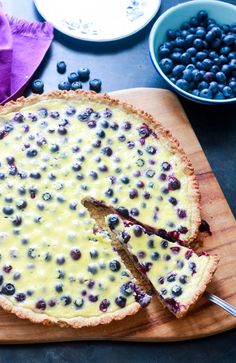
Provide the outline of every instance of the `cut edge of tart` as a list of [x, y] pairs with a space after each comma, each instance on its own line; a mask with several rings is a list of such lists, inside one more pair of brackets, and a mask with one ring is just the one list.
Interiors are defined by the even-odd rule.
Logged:
[[[219, 256], [215, 255], [210, 255], [205, 252], [198, 254], [190, 248], [185, 246], [181, 246], [178, 242], [172, 242], [166, 241], [158, 236], [147, 232], [141, 225], [130, 224], [130, 221], [123, 219], [116, 214], [107, 214], [108, 210], [104, 211], [105, 219], [105, 223], [110, 230], [114, 234], [124, 250], [129, 256], [137, 270], [151, 283], [153, 288], [160, 300], [163, 306], [167, 308], [178, 318], [184, 317], [200, 298], [206, 289], [207, 286], [211, 281], [219, 263]], [[179, 278], [177, 267], [171, 268], [159, 266], [154, 267], [153, 273], [149, 273], [156, 260], [160, 260], [163, 256], [159, 255], [160, 251], [160, 246], [156, 250], [154, 246], [166, 242], [165, 252], [171, 252], [168, 250], [173, 250], [173, 258], [181, 252], [186, 258], [189, 266], [193, 262], [193, 272], [189, 272], [189, 276], [184, 274], [186, 281], [182, 282], [182, 287], [184, 287], [189, 278], [193, 279], [192, 285], [190, 282], [190, 290], [193, 290], [193, 294], [190, 293], [190, 299], [188, 295], [187, 303], [185, 303], [178, 301], [178, 295], [165, 298], [164, 294], [160, 293], [161, 289], [167, 287], [168, 283], [168, 275], [171, 279], [170, 275]], [[142, 263], [142, 259], [145, 259], [146, 253], [144, 244], [148, 239], [153, 241], [152, 249], [148, 252], [154, 251], [157, 257], [152, 261]], [[142, 230], [142, 235], [137, 238], [134, 234], [135, 226]], [[112, 226], [109, 221], [110, 217], [119, 221], [115, 226]], [[196, 276], [198, 277], [199, 281], [197, 288], [193, 288], [193, 283]], [[179, 281], [176, 282], [172, 286], [180, 288]], [[163, 282], [162, 280], [159, 284], [159, 279], [158, 277], [161, 272]], [[200, 265], [200, 272], [196, 262], [198, 261]], [[139, 256], [138, 250], [144, 255], [139, 257]], [[170, 279], [170, 283], [176, 280]], [[140, 241], [138, 246], [134, 245]], [[181, 263], [181, 259], [176, 261]], [[207, 259], [204, 264], [202, 262]], [[120, 226], [121, 223], [123, 227]]]
[[[98, 94], [92, 91], [78, 90], [74, 91], [53, 91], [49, 93], [40, 95], [34, 95], [27, 98], [21, 97], [15, 101], [11, 101], [3, 106], [0, 106], [0, 118], [7, 114], [19, 111], [24, 107], [29, 106], [41, 101], [57, 99], [70, 100], [76, 100], [76, 97], [84, 97], [88, 101], [104, 104], [107, 106], [120, 108], [126, 111], [131, 115], [141, 117], [145, 124], [157, 133], [164, 141], [169, 149], [174, 153], [178, 155], [182, 163], [181, 167], [183, 172], [188, 178], [188, 183], [187, 198], [191, 207], [190, 211], [187, 212], [191, 214], [189, 219], [191, 222], [188, 232], [188, 237], [182, 242], [185, 244], [191, 244], [196, 238], [198, 234], [201, 221], [200, 212], [200, 194], [198, 182], [194, 173], [194, 169], [191, 162], [184, 151], [179, 142], [171, 133], [168, 129], [164, 128], [161, 123], [156, 120], [152, 115], [129, 104], [121, 101], [106, 94]], [[143, 223], [144, 226], [155, 231], [162, 231], [163, 225], [158, 229]]]

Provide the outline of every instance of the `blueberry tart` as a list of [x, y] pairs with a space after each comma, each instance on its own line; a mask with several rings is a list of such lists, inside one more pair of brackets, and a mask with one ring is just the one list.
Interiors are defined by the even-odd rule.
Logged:
[[132, 274], [125, 266], [113, 246], [108, 232], [98, 230], [96, 222], [90, 215], [82, 201], [88, 197], [151, 229], [158, 235], [167, 240], [183, 241], [186, 245], [195, 239], [200, 222], [199, 201], [199, 190], [191, 164], [175, 138], [148, 114], [107, 96], [78, 90], [74, 91], [60, 91], [19, 99], [0, 108], [0, 200], [1, 225], [0, 234], [0, 306], [20, 317], [47, 324], [55, 323], [61, 326], [79, 327], [107, 323], [114, 319], [121, 319], [138, 311], [140, 307], [146, 305], [150, 299], [138, 286]]

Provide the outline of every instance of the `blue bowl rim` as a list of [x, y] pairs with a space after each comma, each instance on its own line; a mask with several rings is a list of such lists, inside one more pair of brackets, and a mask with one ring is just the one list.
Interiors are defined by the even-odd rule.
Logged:
[[158, 72], [171, 87], [173, 89], [184, 97], [190, 100], [195, 101], [199, 103], [215, 105], [220, 104], [227, 104], [236, 102], [236, 97], [222, 100], [208, 99], [193, 95], [185, 91], [178, 87], [172, 82], [170, 80], [161, 69], [158, 63], [157, 58], [155, 54], [154, 43], [154, 37], [160, 23], [170, 15], [168, 14], [174, 13], [177, 8], [179, 9], [182, 8], [189, 7], [196, 3], [201, 4], [211, 3], [214, 5], [221, 5], [225, 8], [233, 9], [236, 13], [236, 6], [232, 4], [216, 0], [194, 0], [194, 2], [190, 1], [175, 5], [167, 10], [162, 14], [161, 14], [153, 25], [149, 37], [149, 53], [153, 64], [155, 68]]

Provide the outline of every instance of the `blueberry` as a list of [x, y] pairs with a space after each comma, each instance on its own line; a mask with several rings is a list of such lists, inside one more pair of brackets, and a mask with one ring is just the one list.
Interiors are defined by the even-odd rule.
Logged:
[[198, 50], [200, 50], [204, 48], [204, 44], [202, 39], [198, 38], [196, 38], [193, 43], [193, 46]]
[[218, 66], [214, 64], [211, 68], [210, 71], [214, 73], [216, 73], [220, 70], [219, 66]]
[[79, 80], [79, 78], [78, 73], [74, 72], [71, 72], [68, 77], [68, 81], [71, 83], [72, 83]]
[[189, 64], [191, 60], [191, 57], [189, 53], [186, 52], [182, 54], [180, 58], [181, 59], [181, 63], [185, 65]]
[[38, 94], [42, 94], [44, 91], [44, 83], [41, 81], [43, 80], [37, 79], [33, 81], [32, 85], [31, 89], [32, 87], [32, 92]]
[[181, 53], [176, 51], [172, 53], [171, 52], [170, 59], [175, 63], [179, 63], [181, 59]]
[[169, 29], [168, 31], [167, 29], [166, 36], [168, 41], [171, 41], [176, 39], [176, 34], [175, 30], [173, 30]]
[[193, 47], [191, 47], [187, 49], [186, 52], [190, 54], [192, 57], [196, 56], [197, 52], [197, 50]]
[[214, 81], [213, 81], [211, 82], [210, 83], [209, 88], [214, 95], [217, 91], [218, 89], [218, 83]]
[[208, 13], [206, 11], [202, 10], [200, 10], [197, 14], [197, 18], [199, 25], [200, 23], [207, 24], [208, 18]]
[[78, 71], [78, 73], [80, 80], [84, 82], [88, 80], [90, 75], [90, 70], [88, 68], [84, 67], [82, 69], [81, 67]]
[[70, 253], [71, 258], [76, 261], [80, 259], [81, 257], [81, 253], [79, 249], [75, 248], [71, 250]]
[[183, 40], [182, 38], [178, 36], [175, 41], [175, 43], [176, 47], [180, 48], [184, 48], [185, 44], [184, 38]]
[[183, 79], [189, 82], [192, 81], [193, 77], [192, 71], [189, 69], [185, 69], [183, 72]]
[[3, 213], [6, 215], [12, 215], [14, 211], [14, 209], [10, 206], [7, 206], [3, 207]]
[[26, 154], [28, 158], [29, 156], [30, 158], [33, 157], [37, 156], [38, 153], [36, 149], [28, 149]]
[[117, 210], [117, 212], [124, 217], [127, 218], [129, 217], [129, 213], [128, 209], [125, 208], [121, 206], [122, 207], [118, 207]]
[[114, 193], [113, 189], [109, 188], [105, 191], [105, 195], [108, 197], [112, 197], [114, 194]]
[[90, 249], [90, 256], [92, 259], [96, 259], [98, 257], [98, 253], [96, 249], [92, 248], [94, 249]]
[[56, 263], [59, 265], [61, 265], [65, 263], [65, 258], [62, 256], [58, 256], [56, 260]]
[[197, 17], [191, 17], [189, 22], [191, 27], [197, 27], [198, 25], [198, 21]]
[[94, 80], [90, 80], [89, 85], [90, 90], [94, 91], [98, 93], [102, 90], [101, 89], [102, 83], [100, 79], [92, 79]]
[[59, 61], [57, 64], [57, 69], [58, 73], [63, 74], [66, 72], [66, 63], [63, 61]]
[[195, 82], [200, 82], [203, 78], [203, 77], [199, 70], [197, 69], [196, 69], [192, 71], [193, 79]]
[[[117, 216], [113, 215], [112, 215], [108, 217], [108, 224], [109, 228], [113, 229], [117, 226], [119, 225], [119, 218]], [[119, 207], [117, 211], [122, 215], [124, 215], [124, 209], [126, 212], [126, 209], [121, 207]]]
[[178, 78], [182, 76], [184, 69], [185, 71], [185, 66], [183, 65], [177, 65], [173, 68], [172, 72], [173, 76]]
[[220, 48], [222, 43], [220, 38], [216, 38], [215, 41], [214, 39], [212, 43], [211, 41], [211, 48], [214, 49], [219, 49]]
[[[195, 39], [196, 38], [194, 34], [189, 34], [186, 36], [185, 43], [187, 47], [189, 47], [193, 45], [193, 42]], [[187, 49], [187, 53], [189, 53], [191, 55], [195, 55], [196, 53], [196, 49], [194, 48], [188, 48], [190, 49], [194, 49], [194, 51], [188, 51]]]
[[206, 30], [202, 28], [198, 28], [200, 29], [197, 29], [196, 33], [195, 33], [197, 38], [199, 38], [204, 39], [206, 36]]
[[159, 63], [159, 65], [162, 70], [165, 74], [170, 74], [174, 66], [174, 64], [172, 60], [168, 58], [166, 58], [162, 59]]
[[197, 61], [202, 61], [207, 57], [207, 53], [203, 51], [199, 51], [198, 53], [197, 51], [196, 58]]
[[216, 75], [216, 80], [218, 83], [225, 84], [226, 82], [226, 75], [222, 72], [217, 72]]
[[12, 224], [15, 226], [20, 226], [22, 222], [22, 218], [19, 216], [14, 216], [13, 221], [12, 219]]
[[80, 308], [84, 305], [84, 299], [79, 297], [74, 301], [74, 303], [75, 307], [79, 309]]
[[212, 68], [213, 62], [213, 61], [208, 58], [205, 58], [202, 62], [202, 68], [207, 71], [210, 70], [211, 66]]
[[121, 180], [123, 184], [128, 184], [130, 181], [128, 177], [124, 176], [123, 177], [122, 175]]
[[231, 49], [229, 46], [225, 46], [220, 48], [220, 53], [224, 55], [228, 55], [230, 53]]
[[174, 285], [171, 290], [171, 291], [173, 295], [173, 296], [178, 297], [183, 293], [181, 292], [183, 292], [181, 287], [177, 285]]
[[202, 89], [199, 96], [203, 98], [210, 99], [214, 98], [213, 97], [212, 91], [208, 88], [204, 88], [206, 89]]
[[108, 308], [110, 305], [110, 301], [107, 299], [103, 299], [100, 304], [99, 307], [100, 311], [105, 312], [106, 312]]
[[141, 236], [143, 232], [143, 228], [142, 227], [138, 225], [134, 225], [133, 228], [134, 235], [137, 237], [140, 237]]
[[214, 99], [220, 100], [225, 99], [225, 98], [222, 92], [218, 92], [214, 95]]
[[229, 75], [231, 72], [231, 66], [228, 64], [224, 64], [225, 65], [222, 65], [221, 70], [226, 76], [230, 76]]
[[70, 304], [71, 304], [72, 300], [70, 296], [66, 295], [63, 296], [59, 299], [61, 300], [63, 305], [66, 306]]
[[164, 58], [168, 58], [170, 54], [170, 49], [164, 45], [161, 45], [158, 50], [158, 55], [160, 59]]
[[95, 180], [99, 177], [98, 176], [97, 172], [93, 171], [90, 171], [89, 174], [93, 180]]
[[101, 129], [97, 131], [96, 134], [97, 136], [101, 138], [105, 138], [105, 134], [106, 135], [104, 131], [104, 130]]
[[206, 39], [208, 43], [209, 41], [209, 43], [213, 41], [214, 40], [216, 36], [214, 32], [213, 31], [209, 31], [206, 35]]
[[212, 72], [206, 72], [203, 77], [203, 80], [207, 82], [211, 82], [215, 80], [215, 74]]
[[59, 146], [56, 144], [52, 144], [50, 147], [50, 151], [54, 153], [55, 152], [59, 151]]
[[151, 254], [151, 258], [153, 261], [157, 261], [160, 257], [160, 254], [157, 252], [152, 252]]
[[63, 284], [61, 283], [57, 283], [55, 286], [56, 293], [57, 292], [59, 293], [63, 291]]
[[230, 81], [229, 83], [229, 87], [231, 87], [231, 88], [234, 94], [235, 92], [236, 94], [236, 81]]
[[82, 83], [78, 81], [74, 81], [71, 85], [71, 89], [73, 90], [82, 89]]
[[187, 81], [183, 79], [179, 79], [178, 81], [177, 79], [176, 86], [178, 87], [184, 90], [184, 91], [188, 91], [189, 89], [189, 85]]
[[13, 295], [15, 292], [15, 288], [13, 284], [9, 283], [8, 283], [4, 285], [3, 286], [1, 292], [3, 294], [9, 296]]
[[109, 147], [105, 147], [101, 149], [101, 151], [104, 155], [109, 156], [111, 156], [113, 152], [111, 148]]
[[129, 195], [130, 199], [134, 199], [134, 198], [138, 197], [138, 191], [135, 189], [131, 189], [129, 193]]
[[236, 51], [232, 52], [231, 51], [228, 55], [228, 58], [229, 60], [236, 59]]
[[121, 266], [120, 262], [116, 260], [112, 260], [111, 262], [110, 260], [109, 266], [110, 270], [114, 272], [116, 272], [120, 270]]
[[58, 84], [58, 89], [61, 90], [67, 90], [67, 91], [71, 89], [71, 85], [70, 82], [66, 81], [63, 81]]
[[209, 84], [207, 82], [203, 81], [199, 83], [198, 86], [199, 91], [200, 91], [209, 87]]
[[125, 297], [120, 296], [115, 298], [115, 302], [119, 307], [124, 308], [126, 304], [126, 300], [127, 301]]
[[233, 94], [231, 87], [227, 86], [226, 85], [223, 89], [223, 94], [225, 97], [226, 98], [230, 98], [234, 95]]

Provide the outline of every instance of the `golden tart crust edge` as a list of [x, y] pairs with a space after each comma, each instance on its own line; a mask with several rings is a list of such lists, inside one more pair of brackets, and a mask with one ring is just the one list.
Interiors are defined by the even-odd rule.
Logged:
[[189, 183], [188, 198], [192, 209], [191, 212], [191, 224], [189, 227], [189, 236], [185, 244], [189, 244], [195, 240], [198, 234], [198, 229], [201, 223], [200, 210], [200, 194], [198, 182], [194, 173], [194, 169], [191, 162], [180, 145], [179, 141], [174, 137], [169, 130], [164, 128], [152, 115], [131, 105], [114, 98], [105, 93], [103, 94], [98, 94], [92, 91], [78, 90], [74, 91], [54, 91], [40, 95], [34, 95], [27, 98], [22, 97], [17, 99], [16, 101], [11, 101], [3, 106], [0, 106], [0, 120], [1, 122], [1, 117], [9, 113], [19, 111], [23, 107], [32, 105], [42, 100], [55, 99], [72, 100], [78, 98], [83, 98], [86, 100], [101, 103], [107, 106], [112, 107], [116, 106], [121, 108], [127, 112], [141, 118], [144, 122], [165, 139], [168, 146], [173, 152], [178, 154], [183, 165], [183, 171], [189, 178]]
[[[189, 176], [189, 200], [192, 207], [192, 213], [190, 237], [188, 243], [192, 242], [197, 236], [200, 223], [200, 194], [198, 184], [195, 176], [193, 167], [190, 161], [176, 139], [172, 135], [170, 131], [165, 129], [162, 125], [149, 114], [117, 99], [111, 97], [107, 94], [98, 95], [94, 92], [78, 90], [76, 91], [55, 91], [41, 95], [34, 95], [27, 98], [21, 97], [15, 101], [11, 101], [0, 107], [0, 119], [7, 114], [20, 111], [24, 107], [32, 105], [43, 100], [54, 99], [71, 100], [82, 97], [86, 100], [104, 104], [110, 107], [114, 106], [119, 107], [136, 116], [139, 117], [160, 135], [165, 138], [168, 145], [175, 153], [178, 153], [184, 166], [184, 173]], [[86, 318], [81, 317], [72, 318], [68, 319], [64, 318], [55, 318], [43, 313], [37, 313], [32, 310], [21, 307], [13, 304], [6, 298], [0, 296], [0, 306], [6, 311], [13, 314], [22, 319], [27, 319], [35, 323], [41, 323], [45, 325], [57, 325], [61, 327], [69, 327], [78, 328], [94, 326], [101, 324], [107, 324], [114, 320], [121, 320], [127, 316], [136, 314], [141, 307], [136, 301], [128, 306], [112, 313], [107, 313], [103, 315]], [[209, 273], [207, 278], [203, 285], [206, 286], [215, 270], [215, 265]], [[193, 300], [192, 304], [195, 302], [204, 290], [202, 289]], [[183, 313], [180, 317], [185, 314]]]
[[215, 271], [216, 271], [219, 261], [219, 257], [216, 255], [211, 255], [211, 263], [209, 263], [208, 267], [205, 272], [204, 277], [204, 278], [201, 282], [201, 284], [197, 290], [196, 291], [188, 305], [184, 306], [182, 306], [178, 313], [176, 315], [177, 318], [182, 318], [200, 298], [206, 289], [207, 286], [211, 281]]
[[71, 327], [76, 329], [84, 327], [92, 327], [103, 324], [107, 324], [114, 320], [121, 320], [127, 316], [136, 314], [141, 308], [140, 303], [134, 302], [127, 306], [121, 309], [111, 313], [104, 313], [104, 315], [94, 316], [87, 318], [81, 316], [74, 318], [56, 318], [43, 313], [37, 313], [32, 310], [14, 305], [6, 298], [0, 296], [0, 306], [6, 311], [15, 315], [19, 318], [23, 319], [27, 319], [34, 323], [40, 323], [47, 326], [52, 325], [57, 325], [61, 327]]

